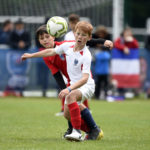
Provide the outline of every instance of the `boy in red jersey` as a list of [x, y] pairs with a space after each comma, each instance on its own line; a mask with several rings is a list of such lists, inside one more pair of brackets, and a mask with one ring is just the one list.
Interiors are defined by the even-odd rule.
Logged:
[[[63, 79], [62, 74], [66, 77], [68, 84], [69, 82], [69, 78], [66, 67], [66, 62], [65, 57], [63, 54], [61, 58], [59, 55], [54, 55], [56, 56], [44, 57], [43, 59], [46, 65], [47, 65], [56, 81], [60, 89], [61, 90], [66, 88], [66, 85]], [[46, 29], [46, 27], [44, 24], [37, 29], [36, 34], [37, 41], [40, 43], [40, 47], [44, 47], [39, 49], [42, 50], [45, 48], [52, 48], [60, 45], [67, 41], [65, 41], [59, 42], [55, 41], [54, 42], [55, 38], [49, 35]], [[100, 39], [93, 39], [89, 41], [88, 40], [87, 45], [93, 45], [91, 46], [98, 44], [104, 44], [104, 46], [112, 48], [112, 42], [108, 40]], [[64, 99], [62, 99], [61, 108], [61, 112], [65, 111], [64, 110]], [[84, 103], [84, 104], [88, 109], [89, 107], [88, 100], [85, 100]], [[48, 41], [45, 42], [46, 38]]]
[[[62, 74], [64, 75], [67, 80], [67, 83], [69, 83], [69, 78], [66, 67], [66, 62], [65, 57], [63, 54], [61, 57], [58, 55], [54, 55], [56, 56], [44, 57], [43, 59], [45, 63], [50, 70], [58, 85], [60, 89], [61, 90], [67, 87], [63, 79]], [[43, 50], [45, 48], [52, 48], [60, 45], [64, 43], [66, 41], [59, 42], [55, 41], [54, 42], [55, 38], [51, 36], [47, 33], [46, 27], [44, 24], [37, 29], [36, 34], [37, 41], [39, 42], [41, 48], [38, 50]], [[61, 114], [63, 115], [64, 107], [64, 99], [62, 99], [61, 106], [61, 113], [58, 114], [62, 115]], [[84, 105], [88, 108], [89, 108], [88, 101], [87, 99], [85, 102], [84, 100]]]
[[[70, 135], [71, 136], [66, 136], [68, 139], [71, 138], [75, 140], [80, 140], [81, 136], [81, 135], [78, 131], [78, 126], [80, 130], [82, 125], [80, 115], [80, 109], [79, 111], [74, 111], [72, 112], [72, 108], [73, 108], [74, 108], [74, 106], [73, 107], [71, 106], [72, 102], [69, 104], [67, 105], [70, 105], [70, 108], [68, 109], [71, 109], [70, 114], [72, 115], [73, 113], [73, 116], [76, 115], [75, 113], [79, 113], [77, 115], [78, 117], [78, 121], [76, 121], [76, 116], [75, 118], [71, 116], [71, 123], [72, 121], [73, 125], [74, 128]], [[94, 139], [92, 133], [90, 134], [90, 138], [88, 139], [93, 139], [93, 140], [97, 139], [98, 136], [101, 131], [98, 128], [95, 123], [95, 122], [93, 123], [94, 120], [92, 120], [92, 124], [91, 125], [92, 127], [94, 123], [94, 128], [98, 129], [96, 133], [96, 135], [94, 135]], [[22, 60], [26, 60], [24, 59], [34, 57], [39, 57], [40, 55], [25, 54], [22, 56]], [[63, 97], [67, 95], [70, 93], [66, 93], [65, 94], [66, 90], [70, 90], [68, 92], [70, 91], [71, 94], [70, 88], [63, 90], [62, 91], [59, 96], [61, 97], [59, 98], [65, 98]], [[46, 40], [43, 40], [43, 43], [39, 40], [41, 44], [45, 47], [50, 47], [46, 45], [50, 45], [49, 44], [48, 40], [44, 39]], [[82, 113], [83, 109], [84, 111], [85, 109], [84, 105], [82, 109], [81, 109], [81, 113], [82, 117], [87, 115], [84, 115], [87, 114], [87, 110], [85, 113], [86, 114]], [[85, 121], [87, 121], [87, 122], [87, 126], [89, 122], [90, 125], [90, 121], [89, 120], [92, 118], [89, 118], [88, 117], [88, 122], [84, 117]], [[52, 57], [54, 56], [48, 55], [45, 56], [44, 54], [44, 57], [48, 59], [50, 57], [47, 57], [48, 56]], [[67, 119], [68, 115], [67, 112], [67, 108], [66, 107], [66, 112], [65, 116]], [[75, 107], [78, 110], [79, 107], [77, 105], [73, 102], [75, 105]], [[37, 53], [34, 54], [42, 54], [44, 53], [39, 52]], [[71, 44], [76, 42], [74, 42], [74, 41], [70, 41]], [[44, 36], [47, 36], [48, 39], [48, 35], [45, 34]], [[84, 42], [87, 42], [87, 38]], [[93, 81], [91, 78], [92, 83], [93, 85]], [[43, 52], [45, 53], [46, 51], [44, 50]], [[85, 130], [86, 132], [89, 130]], [[72, 91], [74, 91], [73, 88]], [[67, 100], [68, 102], [70, 101], [68, 100]], [[109, 46], [111, 47], [110, 44]], [[77, 63], [79, 62], [74, 62]], [[82, 95], [80, 92], [79, 93]], [[86, 37], [88, 37], [87, 35]], [[69, 43], [68, 41], [67, 43]], [[109, 41], [108, 43], [110, 43]], [[41, 56], [43, 57], [43, 55]], [[56, 54], [55, 56], [57, 56]], [[80, 41], [79, 42], [80, 44]], [[89, 116], [89, 113], [88, 114]], [[75, 119], [72, 119], [73, 118]]]

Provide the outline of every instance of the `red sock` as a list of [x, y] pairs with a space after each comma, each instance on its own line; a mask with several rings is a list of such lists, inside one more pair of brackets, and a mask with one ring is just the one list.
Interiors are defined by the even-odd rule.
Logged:
[[84, 100], [83, 104], [89, 109], [89, 107], [88, 100]]
[[85, 132], [89, 132], [91, 130], [89, 128], [83, 119], [81, 117], [81, 130]]
[[82, 128], [81, 127], [81, 119], [80, 110], [78, 105], [77, 102], [75, 102], [71, 104], [68, 104], [69, 111], [70, 113], [71, 121], [73, 128], [78, 129]]
[[64, 111], [64, 107], [65, 97], [62, 99], [61, 100], [61, 111]]

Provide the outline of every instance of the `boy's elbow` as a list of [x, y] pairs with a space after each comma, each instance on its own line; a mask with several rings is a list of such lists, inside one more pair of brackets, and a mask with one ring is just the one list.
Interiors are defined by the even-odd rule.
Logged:
[[82, 78], [83, 84], [86, 84], [88, 80], [89, 76], [89, 74], [87, 73], [85, 73]]
[[86, 84], [88, 80], [88, 77], [85, 77], [84, 80], [84, 84]]

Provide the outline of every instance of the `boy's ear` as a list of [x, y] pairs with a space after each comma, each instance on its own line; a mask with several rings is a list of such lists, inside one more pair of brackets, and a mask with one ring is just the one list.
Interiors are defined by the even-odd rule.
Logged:
[[56, 37], [52, 36], [54, 40], [56, 39], [54, 38]]
[[92, 38], [92, 35], [90, 35], [88, 40], [89, 42]]

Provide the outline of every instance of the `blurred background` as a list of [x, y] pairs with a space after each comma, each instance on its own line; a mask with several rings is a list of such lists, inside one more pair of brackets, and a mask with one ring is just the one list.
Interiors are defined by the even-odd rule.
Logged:
[[[73, 13], [79, 15], [81, 20], [88, 20], [94, 27], [93, 35], [102, 38], [114, 41], [114, 49], [111, 51], [104, 50], [98, 47], [89, 47], [93, 57], [92, 70], [96, 84], [100, 86], [97, 87], [98, 93], [94, 94], [97, 99], [105, 99], [109, 100], [116, 99], [123, 99], [126, 97], [130, 97], [139, 96], [140, 94], [144, 94], [145, 98], [150, 98], [150, 58], [149, 60], [150, 52], [150, 1], [148, 0], [0, 0], [0, 96], [7, 96], [11, 95], [18, 96], [40, 96], [44, 95], [49, 97], [53, 96], [57, 96], [57, 85], [50, 72], [44, 63], [42, 59], [35, 59], [22, 62], [20, 60], [20, 56], [25, 52], [32, 52], [39, 51], [35, 39], [35, 31], [40, 25], [45, 24], [47, 19], [53, 16], [61, 16], [67, 19], [69, 15]], [[109, 52], [110, 58], [106, 60], [109, 64], [108, 68], [109, 72], [103, 74], [108, 76], [107, 90], [104, 83], [101, 84], [98, 78], [99, 74], [96, 70], [97, 58], [98, 53], [102, 54], [102, 52]], [[19, 35], [23, 35], [20, 44], [15, 43], [15, 34]], [[133, 38], [137, 41], [134, 47]], [[120, 44], [126, 47], [120, 48]], [[63, 38], [56, 40], [60, 41], [64, 39]], [[126, 41], [130, 44], [126, 46]], [[124, 61], [122, 65], [121, 59]], [[125, 34], [128, 34], [126, 39]], [[133, 37], [132, 40], [128, 37]], [[131, 32], [126, 33], [127, 30]], [[103, 65], [101, 64], [98, 69]], [[11, 90], [11, 93], [7, 92]], [[46, 92], [46, 95], [42, 94]]]

